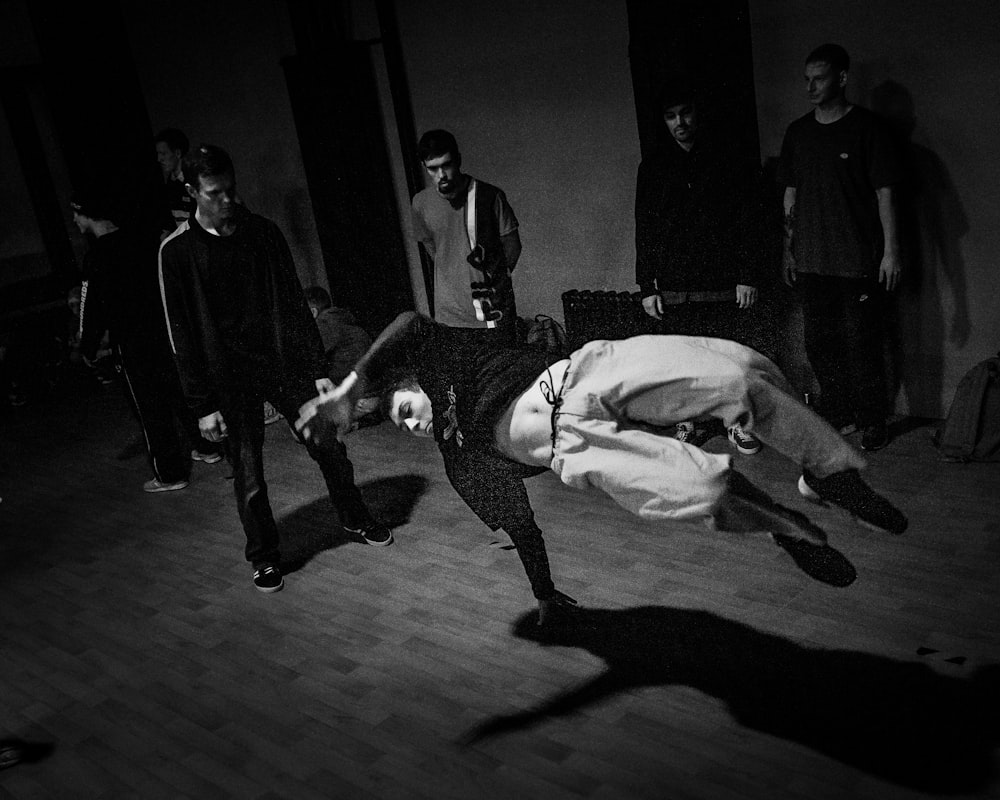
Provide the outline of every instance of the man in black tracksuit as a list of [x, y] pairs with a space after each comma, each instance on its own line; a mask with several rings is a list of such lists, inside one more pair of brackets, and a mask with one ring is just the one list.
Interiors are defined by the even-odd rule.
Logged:
[[[121, 365], [122, 381], [134, 413], [141, 426], [154, 477], [143, 484], [144, 492], [159, 493], [186, 488], [191, 459], [213, 464], [221, 460], [221, 445], [209, 443], [200, 434], [197, 421], [185, 404], [165, 330], [156, 269], [156, 239], [136, 224], [119, 227], [116, 221], [119, 215], [106, 195], [90, 190], [76, 193], [71, 202], [74, 222], [91, 243], [84, 260], [80, 326], [80, 353], [89, 364], [95, 360], [106, 331]], [[190, 441], [185, 442], [178, 429], [178, 423]]]
[[[331, 388], [318, 331], [308, 308], [285, 238], [273, 222], [250, 212], [236, 202], [235, 173], [230, 157], [217, 146], [201, 145], [184, 160], [185, 185], [196, 204], [196, 212], [160, 245], [160, 287], [172, 346], [187, 401], [198, 418], [201, 431], [211, 442], [228, 438], [238, 510], [247, 539], [246, 558], [253, 564], [255, 587], [268, 593], [282, 588], [278, 532], [268, 500], [262, 457], [264, 423], [261, 408], [267, 399], [288, 419], [295, 419], [302, 403]], [[344, 529], [361, 534], [370, 545], [391, 545], [391, 532], [372, 517], [354, 483], [353, 467], [341, 442], [334, 440], [319, 446], [306, 442], [310, 456], [318, 462]]]

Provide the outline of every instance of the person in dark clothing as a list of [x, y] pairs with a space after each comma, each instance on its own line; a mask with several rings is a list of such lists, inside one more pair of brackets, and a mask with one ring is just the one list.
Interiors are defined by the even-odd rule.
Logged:
[[[227, 152], [213, 145], [201, 145], [184, 159], [185, 185], [197, 209], [160, 247], [160, 285], [171, 343], [187, 402], [199, 420], [200, 429], [210, 441], [228, 440], [238, 512], [246, 535], [245, 557], [253, 565], [255, 586], [266, 593], [282, 589], [279, 538], [264, 479], [262, 451], [264, 435], [263, 402], [268, 400], [287, 418], [315, 394], [332, 389], [317, 328], [311, 316], [285, 238], [276, 224], [237, 204], [235, 169]], [[368, 544], [382, 546], [393, 543], [391, 532], [371, 515], [354, 482], [354, 471], [343, 444], [333, 439], [320, 446], [306, 442], [309, 454], [318, 463], [344, 529], [360, 534]]]
[[185, 189], [182, 170], [183, 159], [190, 147], [188, 137], [177, 128], [166, 128], [155, 134], [154, 144], [157, 160], [161, 170], [162, 180], [160, 187], [161, 219], [162, 239], [172, 232], [189, 217], [194, 208], [194, 202]]
[[[660, 93], [661, 110], [668, 135], [663, 143], [640, 163], [637, 178], [635, 211], [636, 225], [636, 276], [646, 314], [659, 321], [656, 333], [714, 337], [740, 341], [744, 319], [757, 300], [761, 265], [756, 235], [759, 180], [751, 165], [737, 156], [731, 145], [709, 129], [702, 129], [694, 88], [683, 82], [669, 82]], [[737, 424], [728, 431], [729, 439], [739, 452], [750, 455], [760, 451], [760, 443]], [[715, 433], [709, 429], [696, 427], [693, 421], [683, 421], [678, 429], [678, 438], [700, 446]]]
[[803, 515], [780, 506], [731, 467], [731, 456], [711, 454], [665, 434], [680, 419], [717, 418], [729, 425], [737, 421], [804, 468], [798, 487], [806, 498], [839, 504], [866, 523], [897, 535], [906, 528], [906, 518], [858, 477], [865, 462], [832, 428], [792, 395], [776, 366], [755, 351], [731, 341], [698, 337], [653, 335], [587, 343], [568, 358], [531, 349], [501, 348], [468, 339], [416, 312], [404, 312], [384, 330], [350, 376], [335, 391], [303, 404], [295, 427], [311, 442], [327, 441], [350, 426], [354, 401], [373, 385], [382, 387], [392, 421], [399, 429], [436, 439], [452, 486], [487, 527], [504, 530], [515, 544], [537, 600], [542, 623], [553, 607], [572, 602], [554, 588], [542, 536], [535, 522], [523, 479], [552, 469], [567, 486], [600, 489], [629, 511], [649, 520], [701, 520], [720, 530], [767, 531], [777, 538], [823, 547], [826, 535]]
[[[221, 460], [221, 447], [202, 438], [196, 420], [185, 404], [168, 343], [159, 292], [156, 259], [157, 240], [140, 226], [118, 227], [111, 199], [92, 189], [76, 193], [71, 201], [74, 222], [91, 243], [83, 263], [83, 282], [81, 286], [79, 354], [89, 366], [96, 362], [106, 334], [120, 364], [122, 380], [134, 414], [141, 426], [154, 477], [143, 485], [144, 492], [159, 493], [186, 488], [192, 459], [214, 464]], [[190, 441], [184, 442], [178, 430], [178, 423]]]
[[335, 306], [329, 293], [320, 286], [310, 286], [304, 291], [312, 315], [319, 331], [327, 362], [329, 378], [336, 384], [342, 382], [371, 345], [372, 340], [368, 333], [359, 325], [350, 309]]
[[804, 70], [809, 101], [815, 108], [789, 125], [784, 136], [777, 179], [784, 192], [785, 232], [783, 267], [787, 284], [796, 286], [802, 299], [805, 348], [820, 388], [819, 411], [845, 434], [862, 429], [862, 449], [875, 451], [889, 444], [887, 394], [884, 363], [885, 323], [889, 295], [898, 287], [902, 271], [897, 226], [895, 188], [903, 178], [900, 161], [886, 122], [867, 109], [848, 101], [846, 94], [850, 64], [848, 53], [837, 44], [823, 44], [807, 56]]

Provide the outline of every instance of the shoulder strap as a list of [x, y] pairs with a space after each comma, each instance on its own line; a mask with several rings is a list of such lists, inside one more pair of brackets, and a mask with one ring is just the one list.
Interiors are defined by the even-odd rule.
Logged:
[[477, 225], [476, 204], [477, 182], [475, 178], [470, 178], [470, 184], [467, 192], [466, 205], [466, 227], [470, 247], [470, 251], [476, 249], [477, 239]]

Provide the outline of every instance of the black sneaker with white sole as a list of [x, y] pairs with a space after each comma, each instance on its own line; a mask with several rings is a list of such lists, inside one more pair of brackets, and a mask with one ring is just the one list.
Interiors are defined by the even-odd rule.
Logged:
[[753, 455], [757, 453], [761, 450], [761, 443], [759, 439], [751, 433], [743, 429], [741, 425], [735, 424], [727, 429], [729, 442], [741, 453], [747, 455]]
[[800, 494], [811, 502], [833, 504], [849, 512], [858, 522], [872, 529], [897, 535], [903, 533], [908, 525], [907, 517], [885, 498], [878, 494], [861, 479], [857, 470], [851, 469], [838, 472], [825, 478], [818, 478], [807, 471], [799, 478], [798, 487]]
[[355, 523], [343, 524], [344, 530], [352, 533], [359, 534], [367, 544], [378, 547], [391, 545], [394, 540], [391, 532], [386, 526], [379, 522], [374, 520], [360, 525]]
[[283, 588], [284, 584], [280, 570], [277, 566], [269, 563], [263, 563], [254, 567], [253, 582], [258, 590], [265, 593], [277, 592]]

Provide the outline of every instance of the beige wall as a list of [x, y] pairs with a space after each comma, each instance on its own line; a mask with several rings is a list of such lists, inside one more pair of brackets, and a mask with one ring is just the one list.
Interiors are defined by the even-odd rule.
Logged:
[[912, 3], [905, 0], [843, 0], [825, 5], [784, 0], [751, 0], [755, 79], [763, 158], [778, 154], [786, 124], [810, 110], [804, 96], [802, 74], [804, 57], [817, 45], [830, 40], [844, 45], [853, 58], [848, 95], [854, 102], [881, 108], [875, 91], [891, 80], [912, 95], [916, 126], [912, 136], [914, 163], [911, 174], [921, 182], [916, 206], [921, 257], [909, 260], [897, 304], [899, 319], [895, 329], [901, 341], [902, 363], [898, 410], [924, 416], [943, 415], [960, 377], [970, 366], [1000, 349], [1000, 292], [997, 276], [997, 259], [1000, 248], [1000, 108], [994, 88], [1000, 79], [1000, 5], [993, 0]]

